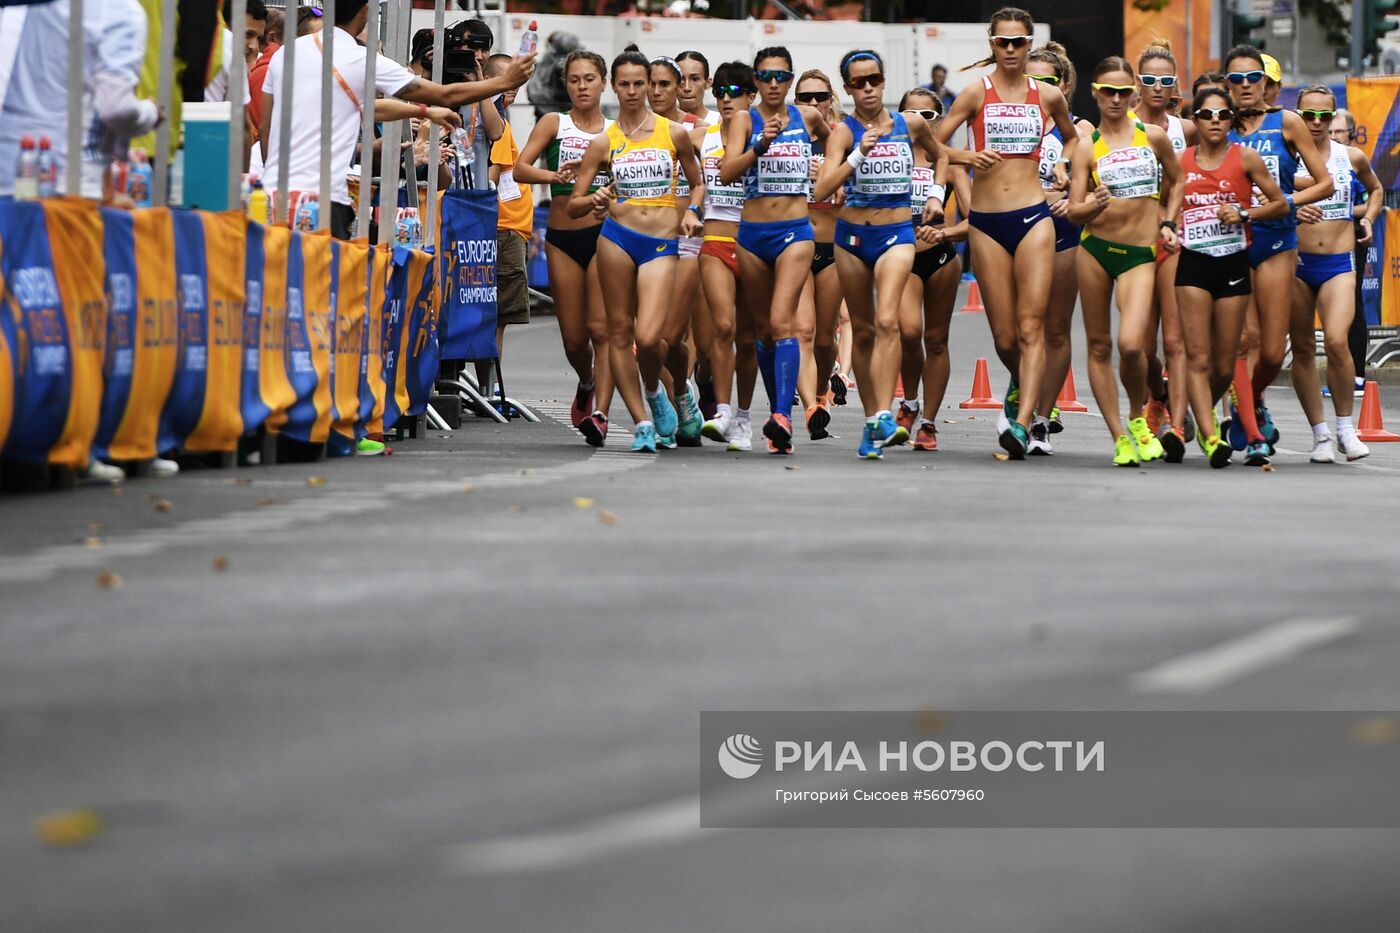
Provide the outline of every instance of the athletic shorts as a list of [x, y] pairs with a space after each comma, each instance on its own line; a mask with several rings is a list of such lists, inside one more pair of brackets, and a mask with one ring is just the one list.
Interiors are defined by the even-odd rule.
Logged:
[[683, 236], [678, 238], [678, 255], [680, 259], [690, 259], [699, 258], [703, 237], [685, 237]]
[[738, 231], [738, 245], [770, 266], [775, 264], [782, 252], [795, 243], [814, 240], [814, 232], [809, 219], [805, 217], [799, 219], [764, 222], [741, 220]]
[[566, 254], [582, 269], [587, 270], [594, 257], [602, 224], [589, 227], [571, 230], [547, 228], [545, 238], [546, 243], [554, 246]]
[[1247, 251], [1240, 251], [1224, 257], [1214, 257], [1191, 250], [1181, 250], [1175, 281], [1175, 287], [1193, 287], [1205, 290], [1215, 299], [1249, 295], [1252, 291], [1249, 261]]
[[620, 247], [638, 267], [654, 259], [677, 255], [678, 249], [677, 239], [662, 239], [634, 231], [609, 217], [603, 223], [600, 235]]
[[1067, 219], [1051, 214], [1055, 230], [1055, 252], [1061, 252], [1079, 246], [1082, 232], [1082, 228], [1071, 223]]
[[1018, 210], [1002, 212], [988, 212], [972, 210], [968, 213], [970, 226], [988, 235], [1013, 256], [1025, 236], [1042, 219], [1053, 219], [1047, 204], [1043, 201]]
[[958, 258], [954, 247], [951, 243], [944, 241], [931, 249], [916, 253], [911, 274], [916, 276], [926, 284], [932, 275], [951, 263], [956, 263]]
[[1140, 265], [1153, 262], [1157, 253], [1156, 246], [1138, 246], [1121, 244], [1101, 238], [1089, 233], [1082, 234], [1081, 247], [1095, 258], [1111, 279], [1115, 279], [1126, 272]]
[[826, 269], [834, 265], [835, 261], [834, 250], [834, 243], [828, 242], [815, 242], [814, 247], [814, 252], [811, 264], [811, 273], [814, 278]]
[[700, 248], [700, 256], [713, 256], [722, 261], [732, 274], [737, 282], [740, 277], [737, 256], [737, 245], [734, 239], [725, 237], [705, 237]]
[[498, 233], [497, 285], [498, 323], [505, 325], [529, 324], [530, 318], [527, 266], [527, 242], [517, 231], [501, 229]]
[[889, 249], [902, 244], [914, 245], [914, 233], [912, 221], [908, 220], [892, 224], [856, 224], [838, 217], [835, 228], [835, 244], [843, 250], [859, 258], [868, 266], [872, 267]]
[[1352, 252], [1333, 254], [1313, 254], [1299, 252], [1296, 277], [1302, 281], [1315, 293], [1328, 281], [1340, 275], [1355, 272], [1355, 258]]
[[1248, 249], [1248, 261], [1251, 269], [1255, 269], [1274, 256], [1287, 251], [1297, 249], [1298, 243], [1296, 228], [1272, 228], [1255, 225], [1252, 231], [1252, 241]]

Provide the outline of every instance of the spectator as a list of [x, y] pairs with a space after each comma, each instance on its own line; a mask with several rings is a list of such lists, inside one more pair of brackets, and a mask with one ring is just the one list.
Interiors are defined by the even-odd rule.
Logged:
[[[261, 154], [265, 164], [264, 185], [270, 192], [285, 187], [286, 194], [318, 190], [321, 164], [321, 34], [298, 37], [291, 120], [292, 130], [288, 144], [289, 168], [285, 186], [279, 175], [278, 153], [280, 148], [282, 66], [285, 48], [273, 54], [263, 86], [262, 124], [260, 128]], [[336, 237], [348, 239], [354, 215], [346, 178], [359, 135], [362, 105], [354, 76], [363, 76], [366, 50], [353, 38], [364, 30], [368, 17], [367, 0], [342, 0], [337, 4], [335, 28], [327, 30], [338, 87], [332, 95], [332, 134], [329, 144], [332, 172], [331, 229]], [[439, 84], [412, 74], [400, 64], [380, 55], [376, 67], [377, 92], [419, 103], [417, 115], [431, 117], [427, 104], [456, 109], [524, 84], [533, 70], [534, 54], [512, 62], [503, 75], [484, 81]]]
[[931, 70], [931, 81], [921, 86], [934, 93], [943, 103], [943, 113], [948, 113], [952, 107], [955, 97], [946, 87], [946, 81], [948, 72], [946, 66], [936, 63]]
[[[530, 186], [516, 183], [512, 172], [520, 155], [508, 119], [509, 109], [517, 94], [517, 89], [510, 89], [500, 98], [500, 111], [503, 118], [503, 131], [490, 152], [490, 177], [496, 188], [498, 201], [497, 264], [497, 290], [498, 316], [496, 332], [498, 355], [503, 356], [503, 339], [506, 325], [529, 324], [530, 315], [527, 271], [528, 245], [532, 237], [534, 206]], [[484, 72], [488, 79], [501, 75], [514, 59], [510, 55], [496, 54], [487, 59]], [[478, 385], [488, 385], [490, 363], [477, 362]], [[497, 101], [481, 103], [482, 110], [496, 110]]]
[[323, 26], [323, 10], [318, 7], [303, 6], [299, 9], [297, 23], [297, 33], [298, 37], [320, 32]]
[[270, 46], [280, 47], [283, 43], [283, 35], [285, 19], [284, 10], [269, 8], [263, 37], [260, 47], [261, 53], [267, 53]]
[[[503, 133], [503, 118], [494, 107], [475, 104], [461, 110], [464, 125], [473, 144], [470, 153], [459, 154], [450, 146], [452, 158], [449, 164], [454, 167], [444, 185], [458, 184], [462, 187], [485, 188], [489, 171], [491, 146]], [[446, 82], [479, 80], [493, 37], [489, 27], [481, 20], [467, 20], [444, 35], [444, 61], [443, 77]], [[434, 35], [431, 28], [423, 28], [415, 34], [411, 45], [409, 70], [421, 77], [430, 77], [432, 72]]]
[[539, 68], [529, 84], [529, 99], [535, 110], [536, 121], [546, 113], [567, 111], [572, 106], [565, 87], [564, 63], [569, 53], [581, 47], [580, 39], [574, 34], [566, 32], [553, 32], [546, 38]]
[[[232, 56], [239, 45], [230, 29], [231, 9], [231, 0], [224, 0], [222, 11], [223, 20], [226, 25], [222, 32], [222, 63], [206, 86], [204, 96], [205, 102], [223, 102], [229, 99], [228, 83], [232, 68]], [[263, 0], [246, 0], [246, 12], [241, 47], [245, 60], [245, 67], [250, 68], [256, 62], [265, 31], [268, 12]], [[251, 98], [251, 93], [245, 95], [244, 104], [248, 103]]]

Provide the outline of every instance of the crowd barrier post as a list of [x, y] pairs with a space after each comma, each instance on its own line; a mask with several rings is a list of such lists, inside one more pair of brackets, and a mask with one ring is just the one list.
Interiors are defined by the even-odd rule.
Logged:
[[84, 125], [82, 117], [85, 76], [84, 62], [86, 55], [86, 31], [84, 27], [84, 12], [85, 0], [70, 0], [70, 11], [68, 41], [66, 151], [65, 174], [65, 190], [71, 197], [81, 194], [82, 161]]
[[170, 199], [170, 184], [171, 122], [173, 111], [173, 97], [174, 75], [173, 71], [177, 0], [160, 0], [161, 23], [159, 32], [158, 55], [157, 103], [167, 118], [161, 122], [156, 131], [156, 151], [153, 155], [152, 197], [154, 207], [167, 207]]
[[[242, 204], [242, 179], [244, 162], [247, 155], [244, 131], [246, 116], [246, 110], [243, 104], [243, 93], [248, 87], [246, 64], [243, 54], [246, 16], [246, 0], [231, 0], [229, 27], [235, 43], [235, 49], [231, 50], [227, 97], [230, 110], [228, 148], [228, 182], [225, 209], [234, 209]], [[283, 105], [290, 106], [290, 99]]]
[[[284, 22], [284, 29], [293, 34], [291, 41], [285, 41], [281, 49], [283, 57], [282, 68], [282, 85], [278, 92], [281, 109], [279, 124], [279, 151], [268, 155], [278, 160], [278, 191], [268, 193], [272, 198], [274, 224], [280, 224], [291, 215], [291, 189], [289, 180], [292, 116], [294, 97], [295, 54], [297, 43], [295, 39], [296, 25], [302, 0], [287, 0]], [[328, 37], [335, 26], [322, 24]]]
[[[428, 201], [423, 227], [424, 235], [428, 244], [434, 246], [438, 244], [437, 216], [438, 210], [438, 174], [435, 159], [430, 159], [428, 174]], [[433, 52], [431, 78], [435, 83], [441, 83], [443, 75], [443, 60], [445, 20], [445, 0], [434, 0], [434, 15]], [[435, 123], [429, 128], [429, 153], [437, 154], [441, 141], [441, 128]]]
[[[336, 90], [333, 85], [333, 64], [336, 42], [334, 35], [335, 28], [336, 0], [322, 0], [323, 42], [321, 61], [321, 146], [317, 230], [330, 231], [332, 214], [331, 197], [332, 177], [331, 170], [330, 145], [333, 129], [332, 120], [333, 94]], [[366, 98], [363, 102], [363, 107], [373, 107], [373, 98]]]
[[[375, 123], [372, 103], [376, 98], [376, 55], [367, 53], [365, 57], [364, 85], [362, 94], [361, 153], [361, 168], [357, 214], [357, 235], [367, 239], [370, 235], [372, 206], [373, 168], [372, 147]], [[378, 48], [380, 17], [377, 12], [368, 17], [366, 47], [369, 52]]]

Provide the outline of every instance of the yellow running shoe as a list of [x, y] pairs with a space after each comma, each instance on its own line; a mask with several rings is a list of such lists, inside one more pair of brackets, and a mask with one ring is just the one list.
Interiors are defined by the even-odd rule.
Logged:
[[1120, 435], [1116, 441], [1113, 462], [1115, 466], [1124, 467], [1138, 467], [1140, 463], [1139, 455], [1131, 439], [1126, 435]]
[[1164, 448], [1152, 431], [1144, 417], [1140, 417], [1130, 420], [1128, 424], [1129, 432], [1136, 441], [1137, 451], [1142, 461], [1148, 462], [1164, 458], [1165, 453]]

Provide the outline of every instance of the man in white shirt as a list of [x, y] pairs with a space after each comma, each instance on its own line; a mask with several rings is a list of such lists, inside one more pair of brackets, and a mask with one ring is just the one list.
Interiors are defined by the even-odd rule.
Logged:
[[[127, 140], [149, 131], [159, 122], [160, 113], [154, 101], [137, 99], [135, 93], [144, 56], [147, 31], [146, 15], [137, 0], [91, 0], [84, 4], [83, 24], [85, 43], [83, 110], [84, 140], [81, 195], [91, 198], [101, 198], [103, 172], [113, 159], [126, 160]], [[58, 185], [64, 191], [67, 136], [63, 112], [67, 94], [70, 6], [67, 0], [28, 7], [16, 45], [12, 71], [0, 114], [0, 196], [11, 196], [21, 137], [47, 136], [59, 166]]]
[[[333, 94], [330, 162], [332, 167], [331, 224], [333, 235], [347, 239], [354, 214], [346, 178], [359, 136], [366, 50], [353, 38], [364, 30], [369, 14], [367, 0], [341, 0], [337, 3], [335, 27], [297, 39], [289, 148], [287, 192], [319, 190], [321, 141], [321, 51], [323, 40], [332, 47], [335, 87]], [[394, 96], [423, 105], [421, 116], [427, 116], [427, 104], [457, 109], [525, 84], [534, 68], [534, 54], [515, 61], [501, 76], [486, 80], [443, 85], [413, 75], [403, 66], [381, 55], [376, 60], [376, 90], [381, 95]], [[264, 95], [260, 136], [265, 170], [262, 181], [269, 192], [280, 190], [279, 165], [284, 48], [273, 55], [262, 90]]]
[[[229, 99], [228, 83], [232, 70], [232, 55], [241, 52], [245, 59], [245, 75], [256, 61], [266, 27], [268, 12], [263, 0], [246, 0], [245, 24], [241, 42], [236, 40], [228, 22], [231, 17], [231, 0], [224, 0], [222, 14], [227, 27], [222, 30], [222, 64], [205, 89], [204, 102], [223, 102]], [[243, 104], [250, 103], [251, 95], [247, 88], [243, 90]]]

